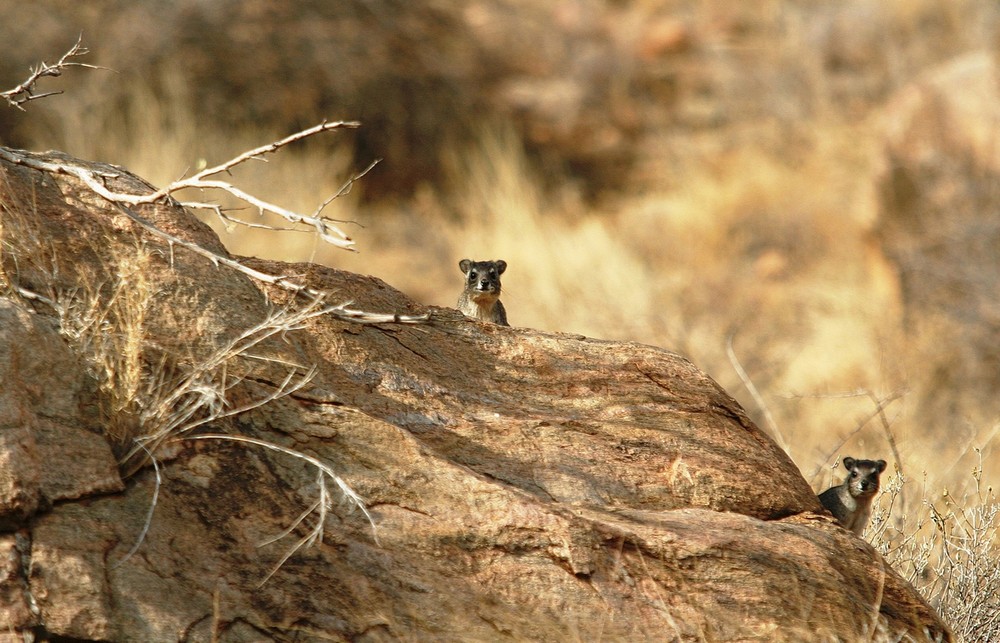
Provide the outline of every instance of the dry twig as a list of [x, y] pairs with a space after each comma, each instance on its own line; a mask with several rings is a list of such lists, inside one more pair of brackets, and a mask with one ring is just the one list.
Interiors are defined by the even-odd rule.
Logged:
[[[338, 129], [360, 127], [360, 123], [355, 121], [325, 122], [295, 133], [279, 140], [243, 153], [223, 163], [203, 170], [188, 178], [176, 181], [150, 194], [140, 196], [126, 195], [116, 195], [115, 202], [124, 205], [135, 205], [157, 202], [178, 191], [189, 188], [222, 190], [262, 211], [277, 215], [294, 224], [301, 223], [311, 226], [325, 242], [350, 250], [354, 244], [350, 237], [339, 228], [328, 223], [328, 219], [319, 215], [321, 208], [311, 215], [300, 214], [259, 198], [234, 186], [230, 182], [209, 178], [224, 173], [228, 173], [235, 167], [252, 159], [263, 160], [263, 156], [290, 144], [322, 132]], [[221, 209], [217, 205], [199, 202], [184, 202], [185, 207], [209, 209], [221, 214]], [[343, 189], [326, 202], [324, 206], [343, 193]], [[226, 216], [227, 220], [244, 223]], [[361, 175], [374, 167], [370, 166]]]
[[41, 78], [61, 76], [64, 70], [71, 67], [81, 67], [93, 69], [108, 69], [98, 66], [72, 61], [72, 59], [88, 54], [89, 50], [82, 46], [82, 34], [73, 46], [52, 66], [42, 61], [37, 67], [30, 69], [31, 73], [27, 79], [12, 89], [0, 92], [0, 96], [11, 106], [22, 111], [26, 111], [22, 105], [27, 102], [62, 93], [62, 89], [40, 93], [35, 93], [35, 85]]
[[735, 353], [734, 346], [735, 330], [727, 337], [726, 349], [727, 355], [734, 370], [745, 386], [762, 412], [771, 434], [779, 442], [779, 446], [786, 452], [789, 452], [789, 445], [776, 423], [765, 400], [746, 372]]
[[[298, 283], [284, 275], [272, 275], [249, 267], [238, 261], [166, 232], [132, 208], [137, 205], [150, 205], [162, 200], [170, 200], [170, 193], [192, 187], [217, 187], [233, 194], [244, 194], [251, 203], [282, 216], [294, 223], [301, 222], [311, 224], [322, 238], [340, 247], [349, 248], [354, 243], [340, 229], [328, 224], [329, 219], [317, 215], [303, 215], [269, 204], [222, 181], [207, 181], [206, 177], [229, 170], [237, 165], [317, 133], [343, 127], [355, 127], [357, 123], [336, 122], [323, 124], [304, 130], [278, 141], [244, 153], [220, 165], [202, 171], [190, 178], [174, 182], [166, 187], [147, 194], [128, 194], [114, 191], [106, 187], [105, 180], [125, 177], [112, 171], [98, 171], [91, 167], [65, 160], [46, 160], [22, 151], [0, 147], [0, 158], [8, 162], [44, 172], [74, 176], [144, 229], [167, 243], [170, 247], [179, 246], [206, 258], [216, 265], [224, 265], [256, 280], [316, 299], [324, 296], [323, 292]], [[342, 320], [357, 323], [422, 323], [429, 319], [428, 315], [377, 314], [351, 309], [347, 303], [326, 307], [325, 313]], [[337, 194], [345, 194], [350, 185], [374, 166], [370, 166], [350, 180]], [[184, 203], [189, 207], [202, 207], [219, 211], [219, 206], [211, 204]]]
[[317, 483], [319, 498], [303, 512], [298, 517], [291, 525], [278, 535], [261, 543], [261, 547], [286, 537], [312, 513], [317, 513], [316, 521], [312, 528], [285, 553], [262, 580], [259, 586], [263, 585], [299, 548], [311, 546], [322, 539], [326, 517], [332, 503], [331, 496], [326, 485], [327, 480], [332, 481], [351, 505], [359, 508], [368, 520], [376, 543], [378, 542], [374, 521], [367, 509], [362, 498], [327, 465], [318, 459], [296, 450], [263, 440], [237, 435], [213, 434], [202, 434], [185, 438], [193, 440], [218, 440], [240, 442], [253, 444], [303, 460], [316, 468], [318, 476]]
[[[98, 173], [93, 168], [64, 161], [45, 160], [14, 150], [0, 147], [0, 158], [19, 165], [46, 172], [74, 176], [107, 201], [124, 208], [170, 201], [169, 197], [174, 193], [188, 188], [205, 189], [216, 189], [226, 192], [264, 212], [275, 214], [294, 224], [305, 224], [311, 226], [321, 239], [333, 245], [351, 250], [355, 242], [337, 226], [329, 224], [330, 219], [315, 214], [309, 215], [297, 213], [259, 198], [224, 181], [208, 178], [223, 173], [227, 173], [235, 167], [252, 159], [261, 160], [264, 154], [272, 153], [292, 143], [326, 131], [360, 127], [359, 122], [324, 122], [279, 140], [243, 153], [223, 163], [201, 171], [188, 178], [175, 181], [163, 188], [143, 194], [130, 194], [113, 191], [106, 186], [105, 180], [121, 177], [110, 172]], [[184, 207], [210, 210], [220, 213], [222, 209], [216, 204], [201, 202], [183, 202]], [[157, 229], [143, 226], [165, 239], [164, 234]], [[244, 222], [226, 217], [232, 221]]]
[[[324, 306], [321, 299], [316, 299], [302, 309], [286, 308], [277, 310], [253, 327], [246, 330], [188, 368], [182, 377], [174, 381], [150, 380], [144, 390], [140, 422], [146, 429], [143, 436], [135, 438], [132, 449], [121, 458], [127, 475], [145, 463], [144, 453], [155, 453], [166, 440], [187, 434], [199, 427], [239, 415], [291, 394], [307, 385], [315, 375], [316, 367], [307, 368], [300, 365], [282, 363], [270, 357], [261, 356], [250, 352], [268, 339], [302, 328], [310, 320], [330, 313], [331, 307]], [[244, 380], [229, 373], [228, 365], [237, 357], [258, 361], [276, 363], [289, 369], [284, 381], [264, 397], [233, 408], [229, 403], [229, 391]]]

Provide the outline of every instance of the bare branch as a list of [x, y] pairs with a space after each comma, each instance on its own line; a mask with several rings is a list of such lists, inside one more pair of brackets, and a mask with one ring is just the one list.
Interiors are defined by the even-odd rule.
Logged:
[[383, 159], [374, 159], [365, 169], [349, 178], [336, 193], [324, 201], [313, 214], [314, 217], [319, 217], [323, 209], [334, 200], [350, 193], [354, 183], [362, 178], [370, 172]]
[[279, 227], [274, 225], [243, 220], [229, 215], [221, 205], [213, 203], [195, 202], [179, 202], [180, 206], [190, 209], [198, 209], [209, 210], [215, 213], [228, 231], [230, 231], [237, 225], [243, 226], [253, 229], [260, 229], [283, 232], [309, 232], [301, 228], [287, 227]]
[[189, 178], [176, 181], [165, 188], [152, 195], [151, 200], [156, 200], [176, 190], [192, 187], [204, 187], [202, 181], [208, 177], [223, 173], [227, 173], [234, 167], [252, 159], [262, 160], [263, 155], [275, 152], [279, 149], [293, 142], [304, 139], [325, 131], [344, 128], [360, 128], [360, 123], [356, 121], [346, 121], [324, 122], [310, 128], [297, 132], [282, 139], [256, 148], [243, 153], [221, 164], [202, 170]]
[[[323, 240], [340, 247], [351, 249], [353, 242], [348, 235], [335, 226], [328, 225], [325, 219], [316, 215], [303, 215], [263, 200], [234, 186], [226, 181], [207, 179], [218, 174], [227, 173], [233, 168], [252, 159], [261, 160], [265, 154], [273, 153], [283, 147], [322, 132], [338, 129], [360, 127], [360, 123], [355, 121], [338, 121], [336, 122], [324, 122], [310, 128], [297, 132], [282, 139], [243, 153], [221, 164], [205, 169], [186, 179], [178, 180], [155, 192], [138, 198], [130, 197], [127, 202], [133, 205], [155, 202], [178, 191], [189, 188], [222, 190], [255, 207], [262, 212], [270, 212], [283, 218], [292, 223], [302, 223], [312, 226]], [[343, 188], [334, 198], [345, 192]]]
[[[116, 192], [107, 188], [102, 179], [116, 176], [97, 174], [90, 168], [63, 162], [51, 162], [21, 154], [9, 149], [0, 148], [0, 158], [41, 171], [71, 175], [82, 181], [99, 196], [122, 207], [149, 204], [167, 200], [173, 193], [186, 189], [215, 189], [228, 193], [262, 211], [277, 215], [292, 223], [309, 225], [326, 242], [345, 249], [353, 249], [354, 241], [337, 226], [330, 224], [328, 219], [317, 214], [310, 215], [300, 214], [259, 198], [234, 186], [229, 182], [208, 178], [217, 174], [229, 172], [233, 168], [252, 159], [258, 159], [292, 143], [326, 131], [359, 127], [360, 123], [352, 121], [325, 122], [290, 135], [285, 138], [243, 153], [219, 165], [203, 170], [188, 178], [175, 181], [163, 188], [146, 194], [128, 194]], [[200, 202], [187, 202], [186, 207], [209, 209], [221, 215], [222, 210], [218, 205]], [[352, 179], [339, 191], [337, 196], [345, 194], [351, 184], [372, 168], [374, 164]], [[226, 219], [244, 225], [250, 224], [227, 216]]]
[[25, 112], [23, 104], [33, 100], [37, 100], [49, 96], [64, 93], [60, 90], [51, 91], [40, 93], [35, 93], [35, 84], [44, 77], [54, 77], [61, 76], [64, 70], [71, 67], [81, 67], [93, 69], [109, 69], [103, 67], [77, 62], [72, 62], [71, 59], [88, 54], [89, 50], [82, 46], [82, 33], [76, 42], [53, 66], [42, 61], [36, 68], [31, 68], [29, 77], [14, 88], [0, 92], [0, 96], [11, 106]]
[[[216, 265], [223, 265], [259, 281], [318, 300], [325, 294], [321, 291], [298, 283], [284, 275], [272, 275], [249, 267], [240, 262], [164, 231], [129, 206], [151, 204], [160, 199], [170, 198], [168, 193], [188, 187], [194, 187], [198, 182], [228, 185], [222, 182], [204, 181], [201, 177], [225, 171], [237, 164], [235, 160], [203, 171], [188, 179], [175, 182], [165, 188], [146, 195], [124, 194], [107, 189], [105, 179], [119, 178], [124, 175], [108, 172], [99, 172], [90, 167], [62, 161], [56, 162], [41, 159], [25, 153], [0, 146], [0, 159], [44, 172], [74, 176], [88, 186], [91, 190], [117, 207], [129, 218], [152, 234], [168, 243], [170, 247], [179, 246], [206, 258]], [[429, 315], [406, 315], [369, 313], [348, 308], [349, 303], [326, 307], [323, 312], [345, 321], [370, 324], [387, 323], [400, 323], [413, 324], [429, 321]], [[319, 132], [342, 127], [353, 127], [357, 123], [326, 123], [308, 129], [269, 145], [260, 147], [236, 157], [239, 164], [272, 151], [291, 142]], [[267, 206], [271, 212], [287, 212], [289, 221], [311, 222], [315, 229], [335, 230], [341, 235], [342, 240], [326, 234], [325, 239], [342, 247], [348, 247], [354, 243], [337, 228], [328, 225], [322, 217], [299, 215], [275, 206]], [[223, 215], [219, 205], [197, 204]], [[251, 195], [245, 195], [255, 203], [264, 204]], [[348, 184], [371, 169], [371, 165], [352, 180]], [[184, 203], [189, 207], [196, 207], [191, 203]]]

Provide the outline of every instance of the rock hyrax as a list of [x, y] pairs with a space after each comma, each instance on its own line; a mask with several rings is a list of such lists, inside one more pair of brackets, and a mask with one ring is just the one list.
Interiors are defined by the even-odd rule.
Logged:
[[880, 487], [879, 475], [886, 469], [886, 460], [859, 460], [849, 457], [844, 457], [843, 462], [848, 474], [843, 483], [828, 489], [819, 495], [819, 499], [826, 509], [830, 511], [842, 526], [860, 536], [863, 532], [869, 520], [873, 500]]
[[459, 267], [465, 275], [465, 287], [458, 301], [458, 309], [468, 316], [502, 325], [508, 326], [505, 309], [499, 299], [501, 292], [501, 286], [500, 275], [506, 270], [507, 264], [504, 260], [486, 261], [473, 261], [469, 259], [464, 259], [459, 262]]

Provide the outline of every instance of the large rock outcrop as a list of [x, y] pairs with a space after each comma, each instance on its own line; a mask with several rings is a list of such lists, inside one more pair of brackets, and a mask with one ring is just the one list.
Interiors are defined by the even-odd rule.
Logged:
[[[0, 199], [3, 293], [0, 309], [0, 614], [10, 641], [26, 633], [79, 640], [804, 640], [853, 640], [879, 633], [893, 640], [949, 640], [950, 634], [926, 603], [868, 546], [826, 517], [794, 464], [718, 385], [681, 356], [659, 348], [477, 323], [448, 308], [428, 310], [376, 279], [314, 266], [244, 260], [258, 270], [287, 275], [365, 311], [431, 314], [428, 323], [359, 325], [330, 316], [315, 317], [199, 371], [242, 334], [291, 298], [153, 236], [74, 178], [0, 161]], [[269, 577], [284, 555], [317, 525], [317, 513], [305, 515], [319, 494], [317, 468], [301, 457], [243, 442], [183, 439], [161, 443], [155, 464], [124, 478], [116, 463], [133, 438], [197, 400], [199, 413], [220, 418], [185, 434], [224, 433], [262, 440], [323, 462], [364, 499], [371, 522], [331, 484], [322, 537], [297, 550]], [[222, 253], [218, 239], [185, 211], [168, 203], [138, 211], [159, 228]], [[112, 189], [143, 193], [149, 186], [116, 167], [92, 165]], [[309, 383], [260, 405], [293, 375], [316, 367]], [[41, 157], [86, 165], [58, 154]], [[200, 385], [182, 389], [200, 371]]]

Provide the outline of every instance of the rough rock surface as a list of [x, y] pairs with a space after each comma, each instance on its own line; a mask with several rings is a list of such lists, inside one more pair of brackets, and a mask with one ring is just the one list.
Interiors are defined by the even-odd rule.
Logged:
[[[374, 526], [335, 489], [321, 540], [292, 554], [269, 579], [266, 575], [315, 523], [315, 513], [295, 522], [317, 500], [317, 471], [304, 460], [246, 443], [186, 439], [161, 452], [159, 462], [122, 482], [113, 458], [124, 446], [106, 430], [114, 422], [87, 347], [58, 335], [57, 317], [48, 303], [21, 298], [12, 287], [46, 296], [85, 291], [142, 303], [139, 322], [105, 302], [106, 333], [127, 332], [114, 324], [138, 323], [146, 372], [165, 374], [165, 383], [204, 362], [218, 345], [257, 323], [287, 297], [151, 236], [72, 178], [0, 161], [0, 207], [4, 298], [0, 300], [0, 554], [0, 619], [11, 633], [88, 640], [804, 640], [857, 640], [874, 632], [920, 640], [951, 637], [928, 605], [863, 541], [833, 524], [792, 462], [719, 386], [684, 358], [664, 349], [477, 323], [449, 309], [434, 309], [429, 324], [363, 326], [323, 316], [253, 349], [272, 360], [233, 358], [231, 371], [243, 377], [226, 391], [227, 409], [251, 404], [276, 391], [292, 364], [318, 367], [307, 387], [198, 430], [259, 438], [320, 459], [364, 499]], [[247, 259], [256, 268], [291, 276], [367, 311], [415, 313], [426, 310], [377, 279], [310, 265], [287, 266]], [[217, 238], [187, 213], [166, 205], [140, 211], [164, 230], [222, 252]], [[115, 167], [99, 166], [109, 187], [130, 192], [149, 188]], [[122, 267], [143, 261], [142, 279]], [[144, 289], [145, 295], [129, 300], [122, 289]], [[52, 153], [43, 157], [84, 164]], [[155, 495], [155, 512], [142, 534]]]

